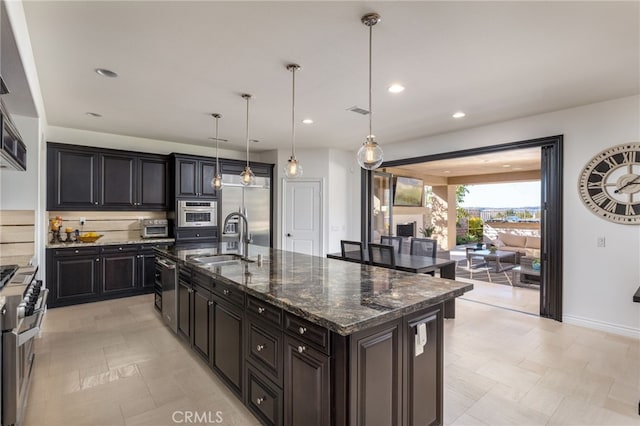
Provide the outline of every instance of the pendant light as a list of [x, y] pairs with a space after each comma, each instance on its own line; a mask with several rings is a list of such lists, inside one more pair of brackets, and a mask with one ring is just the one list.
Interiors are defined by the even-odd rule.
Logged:
[[294, 178], [302, 176], [303, 172], [302, 168], [295, 156], [295, 73], [302, 68], [296, 64], [290, 64], [285, 67], [292, 72], [292, 111], [291, 116], [292, 122], [291, 135], [292, 153], [290, 159], [289, 159], [284, 171], [287, 178]]
[[216, 152], [216, 173], [214, 177], [211, 182], [213, 188], [218, 191], [222, 189], [222, 178], [220, 173], [219, 158], [219, 149], [218, 126], [218, 122], [221, 117], [223, 117], [219, 114], [215, 113], [211, 115], [215, 118], [215, 130]]
[[245, 168], [241, 174], [240, 173], [242, 185], [247, 186], [253, 184], [255, 180], [255, 176], [251, 169], [249, 165], [249, 145], [250, 141], [249, 136], [249, 101], [253, 96], [249, 94], [243, 94], [241, 95], [246, 101], [246, 164]]
[[365, 141], [357, 154], [357, 159], [360, 166], [365, 169], [372, 170], [380, 166], [383, 160], [383, 151], [375, 140], [372, 130], [372, 114], [373, 116], [372, 106], [372, 27], [381, 21], [380, 15], [376, 13], [369, 13], [361, 17], [361, 22], [365, 25], [369, 27], [369, 133]]

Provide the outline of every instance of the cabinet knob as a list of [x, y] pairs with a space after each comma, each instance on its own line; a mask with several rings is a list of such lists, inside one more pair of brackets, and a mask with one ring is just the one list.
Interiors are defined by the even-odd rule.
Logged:
[[198, 233], [196, 233], [196, 237], [200, 237], [200, 234]]
[[98, 201], [95, 201], [94, 204], [97, 205], [98, 205]]
[[304, 346], [298, 346], [298, 348], [297, 349], [299, 353], [304, 353], [302, 352], [306, 351], [306, 347]]
[[259, 352], [260, 352], [264, 349], [264, 345], [263, 345], [260, 344], [256, 346], [256, 350]]
[[257, 405], [261, 405], [263, 401], [264, 402], [266, 398], [267, 397], [260, 397], [256, 399], [256, 403]]
[[121, 247], [117, 248], [120, 250], [118, 251], [122, 251], [123, 248]]
[[224, 289], [223, 292], [224, 295], [229, 295], [230, 293], [230, 291], [226, 289]]
[[208, 301], [208, 306], [211, 306], [215, 303], [213, 301]]
[[300, 332], [298, 333], [302, 335], [303, 334], [308, 330], [304, 327], [300, 327], [298, 331]]
[[100, 262], [100, 259], [98, 258], [95, 259], [96, 262]]
[[78, 252], [79, 254], [79, 249], [78, 251], [77, 249], [73, 252], [77, 254]]
[[266, 308], [260, 307], [258, 309], [258, 313], [260, 314], [264, 313], [265, 309]]

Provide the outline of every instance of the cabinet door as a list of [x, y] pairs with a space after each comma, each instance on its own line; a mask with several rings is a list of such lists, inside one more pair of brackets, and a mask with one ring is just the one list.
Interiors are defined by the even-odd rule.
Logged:
[[401, 425], [402, 416], [402, 336], [401, 319], [351, 335], [351, 374], [350, 387], [354, 403], [350, 412], [351, 419], [349, 423], [355, 426], [365, 425], [372, 426]]
[[204, 197], [212, 197], [216, 195], [216, 192], [213, 188], [212, 184], [212, 180], [215, 176], [216, 168], [215, 162], [199, 161], [199, 173], [200, 177], [199, 184], [199, 196]]
[[[438, 332], [442, 327], [442, 309], [437, 309], [409, 317], [404, 326], [406, 347], [405, 351], [404, 374], [405, 380], [403, 401], [405, 413], [405, 425], [430, 425], [443, 423], [443, 403], [442, 386], [443, 380], [442, 335]], [[416, 355], [415, 336], [419, 329], [421, 323], [425, 326], [426, 344], [421, 354]]]
[[168, 164], [166, 160], [161, 158], [152, 158], [140, 157], [138, 164], [138, 168], [139, 182], [137, 194], [137, 198], [138, 206], [150, 210], [163, 210], [168, 208]]
[[214, 329], [213, 368], [218, 372], [236, 394], [242, 397], [242, 374], [244, 361], [243, 352], [243, 312], [241, 308], [234, 307], [221, 302], [217, 296], [214, 296], [214, 302], [213, 325]]
[[49, 185], [47, 205], [49, 210], [67, 210], [79, 208], [94, 208], [98, 203], [98, 153], [52, 148], [48, 157], [48, 166], [51, 171], [49, 176], [54, 179]]
[[329, 391], [330, 377], [330, 361], [328, 356], [289, 336], [285, 336], [284, 383], [284, 425], [330, 425], [330, 395]]
[[54, 272], [53, 277], [53, 283], [47, 284], [54, 286], [55, 297], [50, 306], [54, 306], [80, 302], [93, 299], [99, 295], [98, 272], [101, 259], [97, 256], [60, 257], [54, 258], [53, 265]]
[[212, 345], [212, 335], [211, 331], [212, 319], [212, 308], [213, 302], [210, 292], [195, 286], [193, 295], [193, 348], [209, 363]]
[[135, 289], [137, 282], [137, 255], [133, 254], [123, 254], [121, 255], [110, 255], [102, 257], [102, 293], [106, 295], [114, 293], [132, 291]]
[[187, 340], [191, 342], [192, 330], [191, 320], [192, 318], [192, 307], [193, 303], [192, 298], [192, 288], [183, 281], [179, 279], [178, 290], [178, 334]]
[[111, 207], [132, 208], [135, 204], [136, 159], [131, 156], [124, 156], [109, 154], [101, 154], [101, 204], [106, 207]]
[[196, 196], [198, 191], [197, 185], [198, 165], [198, 161], [194, 159], [178, 158], [176, 166], [176, 188], [177, 186], [176, 196]]
[[139, 274], [138, 285], [145, 289], [151, 289], [154, 287], [155, 275], [155, 255], [153, 251], [147, 251], [145, 250], [142, 254], [138, 255], [138, 268]]

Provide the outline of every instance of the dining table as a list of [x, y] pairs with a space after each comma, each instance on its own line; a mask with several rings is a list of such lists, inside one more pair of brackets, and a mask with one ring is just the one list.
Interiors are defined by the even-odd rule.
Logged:
[[[449, 259], [399, 253], [395, 253], [395, 265], [394, 269], [407, 272], [421, 274], [439, 270], [440, 278], [455, 280], [456, 270], [456, 261]], [[327, 258], [366, 264], [369, 263], [368, 252], [364, 251], [364, 260], [360, 261], [355, 259], [343, 257], [341, 252], [327, 254]], [[455, 299], [451, 299], [445, 302], [444, 318], [455, 318]]]

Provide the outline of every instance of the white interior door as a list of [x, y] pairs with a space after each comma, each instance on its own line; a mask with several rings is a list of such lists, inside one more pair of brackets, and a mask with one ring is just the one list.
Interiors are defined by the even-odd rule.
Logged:
[[289, 181], [285, 180], [283, 184], [284, 191], [283, 228], [282, 242], [285, 250], [318, 256], [322, 256], [322, 180], [301, 180]]

